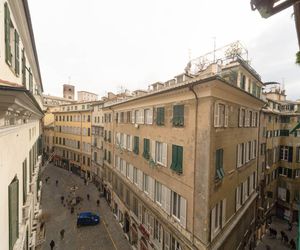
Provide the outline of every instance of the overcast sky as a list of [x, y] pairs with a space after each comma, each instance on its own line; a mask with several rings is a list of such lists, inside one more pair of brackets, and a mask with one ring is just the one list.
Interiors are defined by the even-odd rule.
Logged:
[[253, 12], [250, 7], [250, 0], [207, 1], [199, 0], [126, 0], [112, 0], [108, 1], [90, 0], [85, 1], [75, 0], [54, 0], [50, 1], [28, 0], [30, 8], [45, 94], [62, 96], [62, 83], [70, 83], [75, 85], [75, 90], [85, 90], [97, 93], [101, 96], [109, 91], [118, 92], [122, 86], [130, 90], [141, 89], [147, 89], [148, 85], [157, 81], [166, 81], [183, 72], [189, 58], [189, 50], [192, 58], [197, 57], [213, 49], [214, 37], [216, 37], [216, 46], [220, 47], [237, 40], [241, 41], [248, 49], [252, 67], [261, 75], [263, 81], [273, 81], [284, 82], [288, 97], [294, 100], [300, 98], [300, 67], [295, 64], [295, 54], [299, 50], [294, 20], [292, 16], [293, 8], [288, 9], [267, 19], [263, 19], [257, 11]]

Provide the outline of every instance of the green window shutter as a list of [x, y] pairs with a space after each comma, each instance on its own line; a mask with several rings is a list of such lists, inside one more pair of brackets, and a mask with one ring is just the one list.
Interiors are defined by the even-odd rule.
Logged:
[[172, 158], [171, 169], [175, 171], [176, 171], [177, 161], [177, 147], [176, 145], [172, 145]]
[[22, 83], [25, 88], [26, 88], [26, 69], [25, 71], [26, 66], [26, 62], [25, 53], [24, 49], [22, 49]]
[[150, 155], [149, 156], [150, 146], [150, 140], [145, 138], [144, 139], [144, 147], [143, 156], [145, 159], [149, 159]]
[[134, 152], [135, 154], [139, 154], [139, 137], [138, 136], [134, 136]]
[[19, 73], [19, 36], [16, 30], [15, 31], [15, 71], [16, 75], [19, 75], [20, 71]]
[[183, 147], [181, 146], [177, 146], [177, 164], [176, 169], [178, 173], [182, 173], [183, 171]]
[[8, 5], [7, 3], [4, 4], [5, 14], [5, 59], [8, 64], [11, 65], [11, 56], [10, 39], [10, 14], [9, 10]]
[[19, 227], [18, 229], [19, 221], [18, 213], [19, 209], [19, 202], [18, 204], [19, 198], [18, 200], [19, 194], [19, 182], [16, 176], [11, 183], [8, 188], [8, 196], [9, 202], [8, 200], [9, 210], [9, 250], [12, 250], [14, 245], [17, 240], [19, 236]]
[[25, 161], [23, 163], [23, 204], [27, 203], [26, 202], [27, 188], [27, 159], [25, 159]]
[[164, 107], [160, 107], [158, 108], [157, 109], [157, 125], [164, 125]]

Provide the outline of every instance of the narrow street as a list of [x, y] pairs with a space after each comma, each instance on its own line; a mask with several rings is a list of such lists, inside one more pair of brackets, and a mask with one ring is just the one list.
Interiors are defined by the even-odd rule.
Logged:
[[[46, 234], [46, 239], [42, 249], [50, 249], [50, 243], [53, 239], [55, 243], [54, 249], [65, 250], [96, 250], [100, 249], [111, 250], [121, 249], [127, 250], [131, 249], [129, 242], [124, 237], [122, 229], [114, 217], [104, 198], [99, 198], [99, 193], [96, 187], [92, 184], [85, 185], [83, 179], [65, 170], [49, 164], [43, 172], [42, 177], [43, 184], [42, 191], [42, 202], [41, 200], [42, 210], [45, 218]], [[93, 226], [89, 226], [77, 228], [76, 224], [77, 218], [77, 213], [88, 211], [94, 212], [100, 215], [100, 224]], [[71, 195], [70, 188], [76, 186], [76, 195], [84, 199], [76, 206], [73, 215], [67, 205], [66, 200], [70, 199]], [[60, 230], [65, 229], [64, 239], [60, 239]], [[61, 202], [61, 196], [65, 197], [64, 205]], [[97, 208], [97, 199], [100, 199], [100, 206]], [[46, 177], [50, 177], [46, 184]], [[91, 197], [87, 201], [87, 194]], [[56, 187], [56, 180], [58, 180], [58, 184]]]

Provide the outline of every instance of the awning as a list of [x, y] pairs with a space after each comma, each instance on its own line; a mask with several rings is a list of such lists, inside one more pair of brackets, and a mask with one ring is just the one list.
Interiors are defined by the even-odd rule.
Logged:
[[293, 132], [296, 132], [294, 131], [300, 128], [300, 121], [290, 132], [291, 135]]

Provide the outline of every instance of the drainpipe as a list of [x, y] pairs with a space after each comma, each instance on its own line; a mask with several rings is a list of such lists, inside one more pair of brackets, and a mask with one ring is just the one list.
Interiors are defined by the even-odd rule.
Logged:
[[194, 178], [193, 182], [194, 186], [193, 203], [193, 217], [192, 230], [193, 236], [192, 234], [193, 240], [193, 246], [194, 244], [194, 235], [195, 229], [194, 231], [195, 223], [195, 196], [196, 192], [195, 183], [196, 178], [195, 176], [196, 168], [196, 164], [197, 146], [197, 135], [198, 119], [198, 115], [197, 117], [198, 111], [198, 97], [194, 89], [195, 84], [189, 86], [189, 90], [192, 91], [195, 97], [196, 104], [195, 109], [195, 127], [194, 152], [194, 174], [193, 178]]

